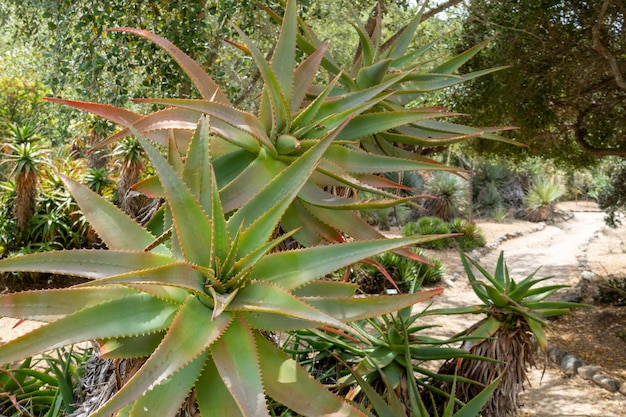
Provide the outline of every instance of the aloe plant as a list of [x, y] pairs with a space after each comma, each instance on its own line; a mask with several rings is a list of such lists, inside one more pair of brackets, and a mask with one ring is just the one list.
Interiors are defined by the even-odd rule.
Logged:
[[[450, 59], [422, 77], [416, 75], [421, 66], [418, 60], [424, 50], [412, 52], [408, 48], [419, 22], [418, 17], [379, 53], [372, 49], [381, 39], [368, 39], [358, 27], [366, 57], [354, 80], [337, 66], [328, 52], [328, 44], [309, 41], [307, 37], [316, 38], [297, 18], [295, 1], [287, 1], [284, 17], [268, 11], [282, 26], [273, 56], [269, 62], [253, 42], [239, 28], [240, 42], [229, 42], [252, 56], [264, 83], [257, 115], [238, 109], [230, 104], [226, 94], [198, 64], [167, 40], [143, 30], [130, 28], [115, 28], [110, 31], [129, 33], [146, 38], [165, 50], [189, 76], [201, 95], [202, 100], [168, 99], [141, 99], [136, 102], [167, 106], [162, 110], [145, 115], [107, 105], [58, 99], [51, 100], [97, 114], [123, 126], [122, 130], [103, 141], [100, 147], [130, 135], [127, 123], [156, 142], [166, 146], [171, 130], [179, 150], [187, 149], [191, 131], [202, 113], [209, 115], [218, 186], [225, 212], [236, 210], [265, 183], [341, 124], [347, 123], [329, 146], [315, 172], [293, 201], [281, 221], [283, 230], [296, 231], [293, 237], [305, 246], [341, 241], [347, 236], [359, 240], [382, 238], [380, 233], [361, 219], [355, 210], [384, 208], [411, 201], [416, 197], [401, 198], [384, 188], [403, 187], [378, 175], [386, 172], [409, 171], [428, 169], [453, 169], [403, 150], [393, 143], [420, 146], [443, 145], [476, 137], [505, 140], [493, 133], [499, 129], [477, 129], [435, 121], [455, 114], [439, 108], [409, 109], [406, 99], [430, 90], [444, 87], [476, 77], [479, 73], [460, 77], [452, 73], [483, 46]], [[328, 190], [346, 188], [372, 193], [380, 198], [342, 197]], [[136, 186], [136, 190], [155, 196], [163, 196], [163, 191], [156, 182], [150, 180]], [[324, 85], [315, 85], [316, 75], [322, 70], [328, 71], [332, 80]], [[297, 47], [309, 55], [301, 62], [297, 62]]]
[[[460, 251], [464, 268], [473, 290], [482, 303], [472, 306], [431, 310], [425, 314], [481, 314], [487, 316], [464, 332], [463, 336], [468, 337], [461, 347], [472, 353], [500, 361], [491, 363], [472, 360], [452, 361], [443, 364], [439, 372], [445, 374], [455, 374], [485, 384], [491, 384], [496, 377], [500, 378], [499, 386], [494, 395], [486, 405], [481, 415], [493, 417], [507, 415], [517, 409], [517, 396], [525, 382], [527, 369], [535, 364], [536, 343], [544, 353], [548, 345], [545, 330], [548, 326], [544, 318], [568, 313], [572, 307], [589, 307], [584, 304], [559, 301], [552, 301], [548, 298], [558, 290], [568, 286], [562, 285], [537, 286], [552, 277], [535, 278], [537, 270], [518, 282], [511, 278], [502, 251], [499, 256], [494, 274], [489, 273], [479, 263]], [[478, 393], [479, 389], [473, 384], [457, 383], [455, 395], [462, 400], [468, 400]], [[480, 280], [475, 276], [473, 267], [477, 269], [486, 280]], [[449, 385], [443, 389], [451, 389]]]
[[13, 362], [46, 350], [86, 340], [97, 339], [104, 358], [149, 357], [143, 366], [94, 416], [104, 416], [116, 411], [121, 415], [175, 415], [190, 391], [194, 388], [202, 415], [268, 415], [265, 395], [304, 415], [364, 415], [361, 411], [330, 393], [263, 336], [264, 332], [326, 327], [352, 331], [346, 323], [397, 310], [426, 299], [441, 291], [436, 290], [398, 296], [369, 298], [354, 297], [355, 287], [341, 282], [319, 282], [315, 279], [363, 258], [419, 242], [430, 237], [419, 237], [352, 242], [292, 251], [275, 251], [276, 246], [289, 235], [272, 238], [281, 217], [310, 177], [340, 130], [333, 131], [283, 170], [228, 217], [223, 211], [211, 156], [208, 119], [203, 116], [192, 139], [184, 163], [173, 150], [164, 158], [150, 141], [134, 131], [155, 168], [167, 202], [162, 211], [145, 229], [96, 193], [65, 176], [64, 181], [87, 218], [109, 249], [100, 251], [82, 250], [49, 252], [1, 260], [0, 271], [26, 270], [74, 275], [92, 280], [86, 284], [62, 290], [25, 292], [0, 296], [0, 315], [48, 322], [44, 326], [0, 347], [2, 362]]

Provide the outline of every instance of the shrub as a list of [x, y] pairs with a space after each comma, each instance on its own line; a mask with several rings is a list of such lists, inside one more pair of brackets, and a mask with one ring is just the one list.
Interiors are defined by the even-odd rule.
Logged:
[[445, 237], [440, 239], [421, 243], [419, 246], [425, 248], [436, 249], [459, 248], [464, 251], [470, 251], [478, 247], [484, 246], [486, 243], [485, 237], [479, 227], [462, 219], [454, 219], [450, 222], [445, 222], [439, 218], [435, 217], [424, 217], [415, 222], [407, 223], [402, 230], [405, 236], [417, 235], [462, 234], [458, 236]]

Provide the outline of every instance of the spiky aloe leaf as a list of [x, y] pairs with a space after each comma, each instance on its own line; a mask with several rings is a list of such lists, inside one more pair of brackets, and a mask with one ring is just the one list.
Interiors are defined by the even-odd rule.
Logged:
[[[130, 410], [129, 417], [150, 417], [158, 413], [159, 416], [168, 417], [173, 417], [177, 416], [183, 403], [189, 392], [193, 387], [205, 364], [209, 352], [205, 352], [193, 360], [167, 379], [158, 385], [152, 388], [134, 401]], [[116, 416], [121, 417], [119, 412]]]
[[445, 169], [449, 170], [451, 168], [437, 163], [429, 163], [380, 155], [376, 155], [346, 146], [332, 145], [325, 156], [326, 159], [335, 164], [352, 173], [365, 173], [388, 172], [425, 170], [440, 170]]
[[93, 279], [102, 279], [143, 269], [155, 268], [176, 262], [176, 260], [166, 256], [148, 252], [117, 251], [113, 250], [100, 251], [90, 250], [75, 250], [69, 251], [44, 252], [0, 260], [0, 271], [23, 271], [56, 273]]
[[302, 250], [288, 251], [269, 254], [258, 262], [250, 275], [250, 279], [271, 282], [289, 290], [295, 289], [338, 269], [379, 253], [419, 243], [430, 237], [419, 236], [405, 238], [350, 242], [337, 245], [330, 245]]
[[323, 312], [342, 321], [348, 322], [355, 321], [392, 312], [417, 303], [422, 302], [442, 293], [443, 289], [439, 288], [434, 290], [422, 291], [411, 294], [406, 294], [391, 296], [369, 297], [362, 298], [350, 297], [302, 297], [303, 300]]
[[271, 69], [275, 74], [283, 96], [286, 102], [290, 103], [292, 100], [294, 84], [294, 73], [296, 50], [297, 18], [297, 7], [295, 1], [289, 0], [286, 4], [284, 17], [279, 37], [271, 63]]
[[107, 284], [157, 284], [161, 286], [171, 286], [185, 289], [191, 292], [203, 294], [206, 289], [206, 285], [211, 284], [215, 279], [213, 270], [205, 274], [192, 265], [182, 262], [179, 262], [153, 268], [138, 270], [105, 278], [100, 279], [96, 281], [84, 284], [82, 286], [97, 286]]
[[274, 146], [265, 130], [265, 126], [253, 115], [251, 114], [227, 105], [205, 100], [175, 99], [144, 98], [146, 99], [135, 99], [134, 101], [140, 103], [148, 103], [172, 106], [197, 112], [198, 119], [201, 114], [207, 114], [213, 119], [221, 120], [241, 132], [250, 135], [263, 144], [269, 149], [273, 150]]
[[223, 314], [214, 321], [208, 314], [205, 305], [196, 297], [191, 294], [177, 312], [165, 336], [158, 347], [138, 372], [129, 379], [122, 389], [118, 392], [97, 411], [94, 417], [105, 416], [129, 404], [149, 390], [165, 381], [188, 364], [192, 360], [204, 355], [204, 361], [199, 362], [196, 366], [196, 378], [199, 374], [206, 360], [206, 351], [210, 345], [220, 338], [233, 319], [230, 314]]
[[203, 416], [230, 417], [246, 417], [241, 411], [239, 406], [228, 389], [224, 381], [220, 375], [212, 358], [210, 357], [202, 374], [196, 384], [198, 407]]
[[[93, 339], [129, 336], [142, 333], [147, 334], [161, 331], [168, 327], [176, 310], [177, 306], [145, 294], [135, 294], [85, 308], [34, 330], [14, 340], [10, 343], [0, 346], [0, 358], [6, 363], [17, 361], [44, 351], [76, 343]], [[129, 316], [133, 318], [133, 326], [128, 325]], [[92, 291], [98, 291], [97, 287]], [[101, 319], [106, 316], [106, 320]]]
[[236, 298], [229, 304], [229, 309], [233, 311], [248, 311], [254, 313], [268, 313], [309, 322], [312, 323], [318, 323], [316, 327], [325, 326], [331, 326], [344, 329], [349, 331], [351, 329], [343, 323], [349, 321], [339, 315], [334, 311], [327, 312], [321, 309], [316, 309], [314, 303], [307, 304], [303, 298], [294, 296], [285, 290], [277, 286], [271, 284], [260, 282], [253, 282], [239, 291]]
[[[98, 235], [106, 244], [109, 249], [118, 250], [142, 250], [154, 242], [157, 238], [118, 208], [91, 190], [66, 176], [60, 175], [65, 185], [81, 208], [81, 211], [89, 223], [96, 231]], [[169, 250], [160, 244], [155, 250], [156, 253], [169, 254]]]
[[[230, 231], [233, 233], [234, 228], [244, 225], [240, 246], [240, 258], [251, 252], [256, 242], [268, 240], [284, 213], [313, 172], [325, 152], [346, 123], [344, 123], [334, 132], [326, 137], [285, 169], [280, 176], [275, 178], [257, 194], [231, 216], [228, 221]], [[260, 218], [257, 213], [264, 213]]]
[[[264, 87], [262, 95], [260, 111], [260, 118], [267, 129], [268, 134], [272, 139], [285, 132], [291, 122], [290, 106], [287, 101], [285, 93], [281, 88], [281, 84], [276, 74], [259, 49], [245, 34], [240, 28], [234, 27], [246, 45], [259, 70], [264, 82]], [[287, 62], [282, 64], [293, 70], [294, 66], [294, 62]], [[289, 91], [291, 91], [292, 86], [289, 86]]]
[[291, 113], [294, 114], [300, 109], [308, 91], [312, 84], [314, 79], [317, 74], [321, 61], [323, 58], [330, 43], [331, 42], [327, 41], [313, 53], [308, 56], [296, 69], [294, 75], [294, 81], [291, 102]]
[[462, 65], [468, 61], [484, 48], [490, 43], [492, 39], [491, 38], [485, 40], [469, 49], [451, 58], [447, 61], [433, 69], [432, 72], [442, 74], [450, 74], [459, 69]]
[[128, 32], [143, 37], [151, 41], [163, 49], [173, 58], [174, 58], [181, 67], [189, 76], [203, 97], [208, 100], [214, 100], [221, 103], [229, 103], [228, 99], [223, 92], [212, 78], [208, 76], [202, 67], [172, 43], [166, 39], [147, 31], [139, 29], [126, 27], [111, 28], [107, 31]]
[[[157, 149], [136, 130], [135, 135], [153, 164], [158, 175], [168, 201], [168, 205], [172, 213], [172, 217], [182, 252], [189, 261], [202, 266], [211, 267], [211, 252], [213, 248], [212, 235], [212, 226], [211, 222], [200, 206], [187, 186], [172, 167], [161, 155]], [[206, 129], [202, 130], [207, 133]]]
[[102, 359], [122, 358], [141, 358], [150, 356], [161, 342], [165, 334], [165, 331], [143, 335], [120, 338], [112, 338], [99, 340], [99, 354]]
[[221, 338], [211, 346], [211, 352], [216, 367], [242, 414], [246, 416], [270, 416], [266, 402], [263, 376], [260, 367], [261, 358], [257, 350], [254, 334], [247, 323], [239, 317], [231, 325]]
[[365, 417], [367, 415], [328, 391], [289, 356], [282, 352], [259, 334], [255, 334], [255, 339], [261, 360], [260, 364], [264, 380], [266, 392], [273, 398], [298, 413], [305, 415], [346, 417], [351, 416]]
[[104, 299], [114, 299], [128, 296], [136, 293], [135, 290], [123, 287], [108, 286], [99, 288], [97, 291], [91, 288], [83, 288], [61, 289], [41, 291], [27, 291], [0, 295], [0, 316], [26, 319], [40, 321], [51, 321], [99, 303]]

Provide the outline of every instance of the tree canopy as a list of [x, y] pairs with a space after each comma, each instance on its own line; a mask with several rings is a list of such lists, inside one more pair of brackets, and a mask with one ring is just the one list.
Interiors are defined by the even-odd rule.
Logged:
[[504, 0], [496, 2], [485, 0], [473, 0], [469, 4], [458, 46], [460, 50], [478, 41], [493, 37], [490, 47], [469, 64], [471, 70], [501, 65], [511, 65], [510, 69], [480, 78], [467, 85], [454, 96], [455, 109], [472, 114], [472, 124], [509, 124], [520, 128], [512, 135], [530, 146], [526, 152], [485, 143], [476, 144], [479, 151], [496, 151], [510, 157], [539, 154], [567, 164], [577, 166], [589, 164], [601, 156], [613, 155], [626, 156], [624, 133], [626, 126], [626, 50], [624, 21], [626, 14], [626, 2], [619, 0]]

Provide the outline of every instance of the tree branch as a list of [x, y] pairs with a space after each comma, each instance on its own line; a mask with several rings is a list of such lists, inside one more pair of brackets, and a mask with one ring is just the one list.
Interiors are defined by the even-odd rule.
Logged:
[[425, 20], [441, 12], [462, 2], [464, 0], [448, 0], [447, 2], [443, 3], [436, 7], [425, 12], [421, 20]]
[[591, 31], [592, 33], [592, 44], [594, 49], [607, 60], [614, 76], [615, 81], [620, 89], [626, 90], [626, 80], [623, 75], [616, 57], [604, 45], [601, 40], [601, 28], [609, 6], [613, 3], [613, 0], [605, 0], [601, 7], [597, 20]]
[[585, 152], [591, 155], [598, 156], [613, 156], [626, 157], [626, 149], [616, 148], [599, 148], [592, 145], [587, 142], [586, 137], [588, 133], [587, 129], [583, 125], [585, 116], [590, 112], [591, 108], [588, 108], [579, 112], [576, 122], [573, 127], [575, 140], [578, 145], [582, 147]]

